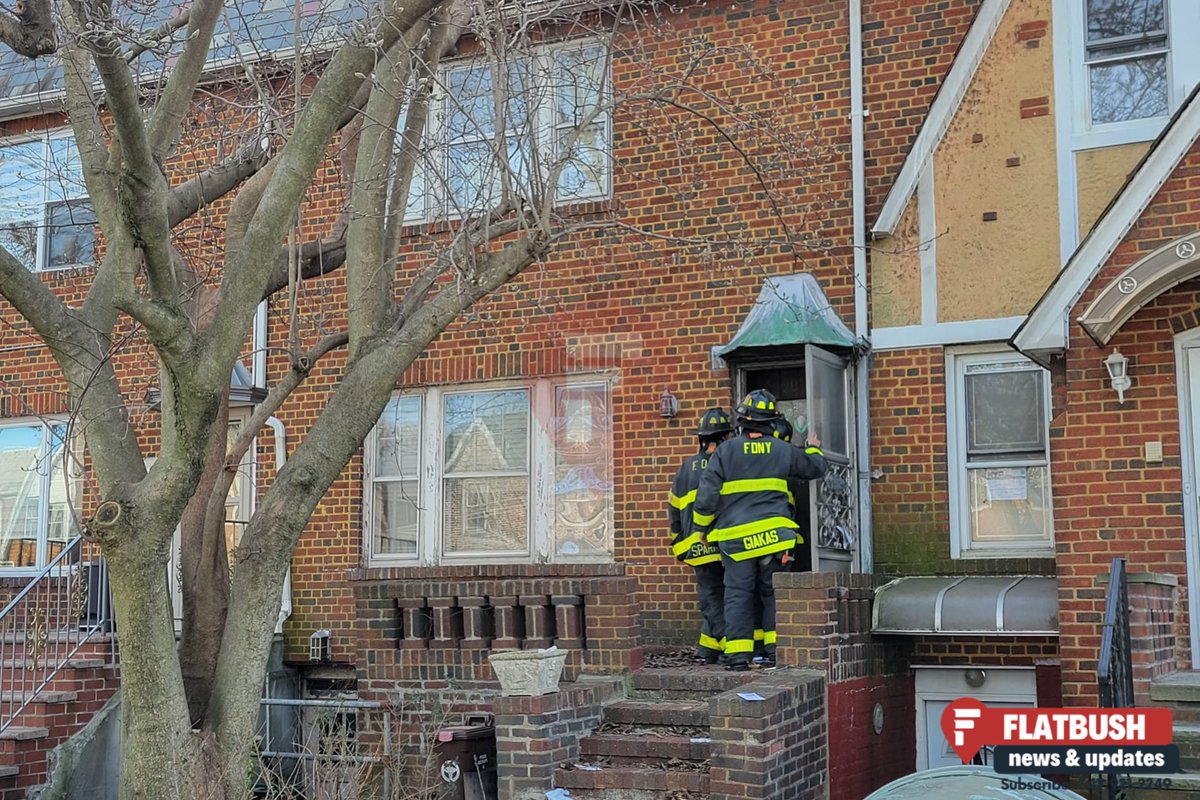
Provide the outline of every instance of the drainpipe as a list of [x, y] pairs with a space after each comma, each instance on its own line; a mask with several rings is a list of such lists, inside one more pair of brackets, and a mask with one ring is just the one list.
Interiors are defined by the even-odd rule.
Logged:
[[[862, 0], [848, 0], [851, 97], [852, 205], [855, 336], [865, 346], [869, 340], [865, 203], [864, 127], [866, 111], [863, 99]], [[858, 548], [861, 571], [868, 573], [873, 572], [873, 551], [870, 458], [869, 381], [870, 353], [858, 359], [855, 370], [856, 465], [858, 485]]]
[[[283, 422], [271, 415], [265, 424], [273, 430], [276, 459], [276, 475], [283, 466], [286, 460], [286, 434]], [[282, 591], [281, 605], [275, 629], [275, 634], [282, 634], [284, 622], [290, 617], [292, 610], [291, 578], [289, 565]]]
[[268, 314], [267, 301], [263, 300], [257, 307], [253, 322], [252, 335], [252, 367], [253, 385], [258, 388], [266, 388], [267, 366], [267, 350], [266, 346]]

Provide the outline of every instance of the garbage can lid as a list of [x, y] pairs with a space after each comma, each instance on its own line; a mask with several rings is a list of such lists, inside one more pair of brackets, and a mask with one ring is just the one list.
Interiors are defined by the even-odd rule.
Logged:
[[447, 742], [459, 740], [468, 740], [494, 737], [495, 733], [494, 725], [488, 724], [472, 724], [474, 725], [452, 726], [438, 730], [437, 738], [438, 742]]

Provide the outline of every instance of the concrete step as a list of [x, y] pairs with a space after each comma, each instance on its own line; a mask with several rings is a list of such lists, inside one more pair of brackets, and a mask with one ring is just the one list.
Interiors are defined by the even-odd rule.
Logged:
[[1195, 703], [1200, 704], [1200, 672], [1192, 671], [1178, 671], [1153, 680], [1150, 685], [1150, 698], [1156, 703]]
[[612, 734], [600, 733], [586, 737], [579, 742], [583, 760], [596, 763], [603, 762], [616, 766], [656, 766], [663, 768], [681, 762], [705, 763], [709, 757], [710, 740], [706, 737], [637, 735], [631, 734]]
[[50, 704], [75, 702], [78, 697], [78, 693], [74, 691], [45, 690], [35, 695], [33, 692], [22, 692], [9, 695], [0, 694], [0, 703], [14, 703], [19, 704], [29, 701]]
[[1193, 722], [1175, 722], [1173, 729], [1173, 742], [1179, 748], [1181, 767], [1186, 771], [1200, 771], [1200, 724]]
[[757, 678], [754, 672], [729, 672], [717, 666], [696, 666], [643, 670], [632, 675], [634, 698], [696, 700], [705, 699], [714, 694], [734, 689]]
[[618, 793], [632, 790], [649, 793], [660, 798], [667, 792], [684, 792], [707, 793], [709, 782], [708, 773], [698, 770], [672, 770], [609, 766], [580, 762], [555, 771], [554, 787], [570, 789], [572, 797], [581, 797], [574, 790], [604, 790], [604, 795], [592, 795], [610, 800], [633, 800], [631, 795]]
[[27, 741], [48, 738], [49, 734], [49, 730], [44, 727], [14, 726], [15, 725], [7, 728], [0, 732], [0, 741]]
[[707, 727], [709, 723], [709, 712], [707, 702], [694, 702], [655, 700], [624, 700], [604, 706], [603, 718], [606, 723], [648, 726], [680, 726]]

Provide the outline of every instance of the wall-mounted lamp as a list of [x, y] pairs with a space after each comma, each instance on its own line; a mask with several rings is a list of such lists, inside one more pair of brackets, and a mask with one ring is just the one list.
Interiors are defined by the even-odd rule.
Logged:
[[670, 392], [668, 388], [664, 387], [660, 400], [660, 415], [665, 418], [673, 418], [678, 414], [679, 408], [679, 403], [677, 398]]
[[1124, 392], [1132, 387], [1132, 382], [1128, 375], [1128, 358], [1117, 349], [1115, 349], [1104, 361], [1111, 383], [1112, 387], [1118, 394], [1119, 403], [1124, 404]]
[[310, 661], [321, 663], [328, 663], [332, 662], [331, 642], [331, 632], [327, 629], [320, 629], [311, 634], [309, 642], [310, 646]]

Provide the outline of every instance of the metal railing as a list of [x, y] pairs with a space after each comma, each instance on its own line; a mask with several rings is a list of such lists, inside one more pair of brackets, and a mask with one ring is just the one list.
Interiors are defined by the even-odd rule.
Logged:
[[[1099, 703], [1102, 708], [1132, 708], [1135, 703], [1127, 580], [1124, 559], [1116, 558], [1112, 563], [1107, 599], [1102, 640], [1097, 670], [1099, 694]], [[1106, 777], [1106, 795], [1109, 800], [1119, 800], [1126, 795], [1121, 788], [1121, 776], [1109, 773]]]
[[107, 569], [98, 546], [76, 536], [55, 556], [40, 574], [34, 577], [0, 612], [0, 732], [9, 727], [89, 641], [103, 641], [106, 645], [103, 655], [106, 664], [116, 663], [117, 654]]
[[276, 797], [286, 794], [282, 789], [300, 790], [305, 797], [321, 800], [357, 800], [368, 797], [392, 798], [394, 737], [392, 711], [378, 702], [336, 698], [322, 699], [267, 698], [262, 698], [259, 731], [262, 748], [258, 753], [260, 764], [253, 796]]

